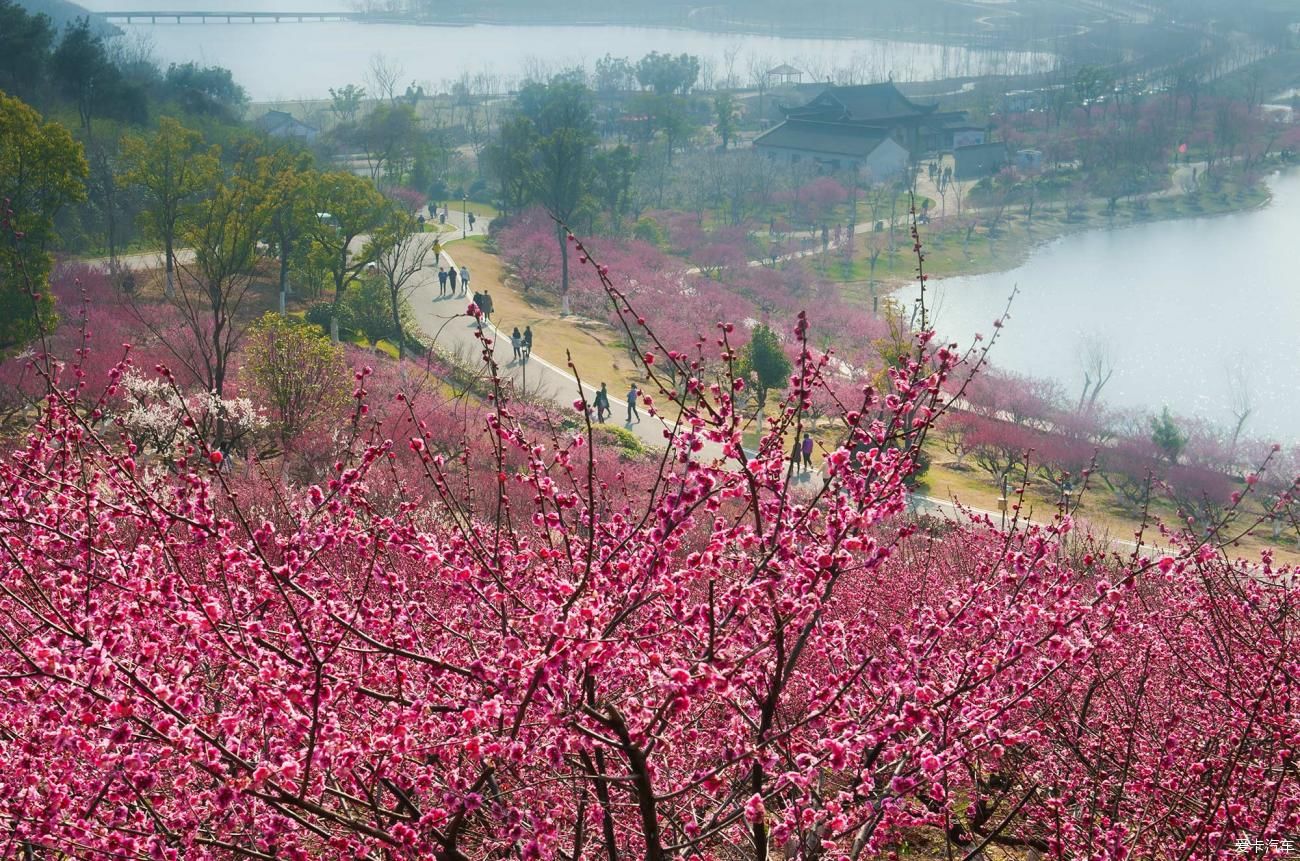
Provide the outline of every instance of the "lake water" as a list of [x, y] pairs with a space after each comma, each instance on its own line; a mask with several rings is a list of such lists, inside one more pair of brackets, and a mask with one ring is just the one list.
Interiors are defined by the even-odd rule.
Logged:
[[[1166, 404], [1175, 412], [1230, 424], [1233, 380], [1245, 375], [1256, 411], [1246, 426], [1246, 433], [1280, 441], [1300, 441], [1300, 222], [1300, 172], [1294, 171], [1270, 179], [1273, 201], [1264, 209], [1219, 217], [1145, 224], [1121, 229], [1093, 231], [1065, 237], [1037, 251], [1025, 265], [1007, 273], [932, 282], [934, 325], [941, 334], [967, 343], [977, 331], [988, 335], [1014, 286], [1020, 291], [992, 358], [997, 366], [1059, 380], [1076, 399], [1084, 381], [1080, 355], [1087, 340], [1100, 338], [1114, 357], [1116, 372], [1101, 396], [1109, 405], [1157, 411]], [[914, 288], [898, 297], [910, 302], [917, 296]]]
[[[498, 87], [508, 90], [522, 78], [582, 65], [591, 71], [595, 60], [607, 54], [637, 59], [652, 51], [694, 54], [711, 63], [715, 79], [726, 78], [728, 67], [742, 84], [750, 79], [750, 67], [769, 69], [783, 63], [820, 70], [853, 68], [861, 82], [888, 79], [916, 81], [999, 72], [1020, 72], [1051, 67], [1050, 54], [996, 52], [885, 40], [790, 38], [719, 33], [665, 28], [606, 26], [518, 26], [506, 25], [428, 26], [350, 22], [262, 23], [147, 23], [119, 24], [130, 38], [146, 37], [161, 63], [195, 61], [228, 67], [255, 101], [325, 98], [329, 88], [363, 82], [372, 57], [380, 52], [403, 69], [402, 84], [413, 81], [438, 91], [465, 73], [495, 76]], [[348, 11], [347, 0], [88, 0], [82, 4], [93, 11], [167, 9]]]

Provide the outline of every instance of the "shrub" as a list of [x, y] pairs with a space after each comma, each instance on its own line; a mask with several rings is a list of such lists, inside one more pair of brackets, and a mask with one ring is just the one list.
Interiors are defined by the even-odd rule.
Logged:
[[332, 304], [327, 302], [318, 302], [312, 304], [308, 309], [305, 315], [305, 320], [312, 325], [320, 327], [321, 331], [327, 334], [329, 333], [333, 311]]
[[625, 456], [634, 457], [643, 454], [646, 450], [639, 437], [634, 433], [625, 428], [614, 425], [594, 425], [593, 430], [593, 438], [596, 443], [610, 446], [617, 449]]

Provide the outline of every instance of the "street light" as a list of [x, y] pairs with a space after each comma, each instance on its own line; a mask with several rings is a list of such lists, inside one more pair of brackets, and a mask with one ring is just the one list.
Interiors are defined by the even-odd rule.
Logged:
[[999, 509], [1001, 513], [1002, 530], [1006, 530], [1006, 523], [1008, 507], [1008, 481], [1006, 475], [1002, 476], [1002, 490], [1001, 495], [997, 500]]
[[467, 226], [468, 222], [467, 217], [467, 205], [468, 197], [467, 193], [463, 193], [462, 198], [462, 213], [463, 217], [462, 222], [462, 239], [465, 239], [467, 235]]

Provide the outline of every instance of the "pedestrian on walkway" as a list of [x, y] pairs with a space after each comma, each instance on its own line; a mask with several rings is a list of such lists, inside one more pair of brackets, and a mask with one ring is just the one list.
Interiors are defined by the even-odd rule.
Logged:
[[[453, 266], [448, 269], [448, 280], [451, 294], [454, 295], [457, 288], [457, 269]], [[464, 295], [464, 291], [462, 291], [462, 295]]]
[[445, 267], [440, 266], [438, 276], [439, 286], [440, 290], [439, 294], [439, 298], [445, 297], [448, 280], [448, 274]]
[[474, 213], [470, 212], [467, 216], [468, 222], [468, 228], [469, 232], [473, 232], [475, 227], [476, 221], [476, 217]]
[[511, 334], [511, 342], [513, 353], [513, 358], [517, 361], [521, 359], [522, 336], [517, 326], [515, 326]]
[[489, 292], [485, 290], [481, 295], [480, 307], [483, 309], [485, 317], [490, 319], [491, 316], [494, 310], [493, 301]]
[[802, 471], [800, 467], [801, 453], [801, 448], [800, 441], [797, 434], [794, 439], [790, 455], [791, 469], [791, 473]]
[[459, 273], [461, 284], [462, 292], [465, 292], [468, 288], [470, 280], [470, 273], [467, 266], [462, 265], [459, 271]]
[[522, 360], [525, 365], [530, 357], [533, 346], [533, 334], [530, 326], [526, 326], [523, 334], [522, 343]]
[[597, 415], [597, 423], [603, 423], [611, 411], [606, 383], [602, 382], [599, 392], [595, 395], [594, 404]]
[[480, 311], [484, 311], [483, 303], [481, 294], [476, 291], [473, 295], [471, 300], [474, 305], [479, 308]]
[[629, 426], [634, 423], [633, 419], [635, 416], [635, 423], [640, 423], [640, 418], [637, 406], [637, 402], [640, 392], [634, 381], [630, 386], [627, 396], [627, 425]]
[[811, 471], [812, 465], [812, 455], [814, 447], [814, 443], [810, 433], [805, 432], [801, 449], [802, 451], [803, 465], [805, 471]]

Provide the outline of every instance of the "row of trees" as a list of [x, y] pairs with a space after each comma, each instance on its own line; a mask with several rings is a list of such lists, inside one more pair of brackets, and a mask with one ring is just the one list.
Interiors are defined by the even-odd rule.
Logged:
[[[133, 157], [121, 149], [124, 139], [149, 127], [161, 116], [174, 116], [201, 131], [205, 139], [237, 150], [237, 141], [250, 133], [236, 122], [244, 107], [246, 97], [227, 70], [188, 63], [159, 68], [146, 45], [122, 38], [109, 41], [85, 19], [75, 20], [59, 35], [44, 15], [32, 14], [10, 0], [2, 0], [0, 10], [0, 91], [35, 107], [55, 124], [64, 126], [81, 145], [87, 169], [78, 175], [84, 205], [59, 207], [52, 218], [58, 247], [65, 251], [114, 258], [127, 246], [142, 240], [145, 191], [142, 185], [123, 182]], [[32, 185], [23, 174], [6, 173], [0, 181], [11, 196], [19, 184]], [[48, 246], [52, 238], [42, 237], [41, 244]]]
[[165, 70], [158, 67], [146, 51], [132, 51], [120, 43], [110, 48], [88, 18], [77, 19], [58, 34], [48, 16], [30, 13], [13, 0], [0, 0], [0, 89], [44, 110], [68, 107], [75, 111], [82, 131], [89, 135], [97, 118], [135, 124], [144, 123], [159, 105], [170, 105], [185, 112], [225, 121], [236, 118], [246, 102], [246, 95], [227, 70], [190, 63], [169, 65]]
[[[231, 364], [248, 324], [247, 301], [268, 256], [274, 259], [282, 314], [292, 281], [329, 291], [329, 324], [336, 341], [349, 290], [369, 271], [380, 289], [366, 293], [379, 312], [368, 311], [366, 335], [392, 338], [404, 355], [408, 341], [403, 324], [407, 286], [432, 252], [433, 242], [406, 201], [384, 197], [370, 180], [345, 172], [315, 170], [309, 154], [248, 139], [232, 151], [205, 143], [202, 133], [165, 116], [151, 133], [125, 133], [120, 144], [120, 174], [113, 179], [121, 189], [138, 194], [143, 237], [161, 247], [165, 273], [163, 299], [185, 322], [182, 331], [157, 327], [155, 333], [213, 394], [224, 396]], [[33, 109], [14, 99], [0, 96], [0, 157], [7, 168], [0, 191], [14, 209], [14, 233], [4, 247], [1, 297], [7, 310], [2, 347], [9, 350], [27, 343], [40, 326], [49, 327], [52, 301], [47, 293], [34, 305], [22, 286], [27, 278], [44, 278], [49, 271], [57, 209], [85, 198], [86, 163], [80, 145], [57, 123], [43, 123]], [[140, 316], [147, 321], [156, 315], [151, 296], [139, 295]]]
[[[910, 341], [885, 385], [829, 391], [834, 362], [805, 342], [807, 315], [773, 331], [794, 353], [787, 395], [756, 448], [741, 450], [733, 333], [724, 319], [691, 356], [666, 353], [638, 322], [641, 301], [607, 281], [605, 298], [626, 314], [653, 404], [690, 378], [668, 457], [633, 462], [517, 402], [484, 355], [490, 403], [431, 406], [419, 383], [356, 368], [354, 409], [310, 481], [234, 467], [207, 436], [185, 432], [159, 457], [136, 446], [117, 420], [118, 386], [150, 398], [130, 361], [102, 363], [106, 388], [65, 387], [54, 364], [38, 355], [26, 365], [52, 383], [0, 465], [4, 557], [0, 557], [0, 706], [7, 732], [0, 749], [11, 839], [26, 854], [533, 859], [831, 859], [905, 854], [923, 840], [969, 858], [994, 848], [1053, 859], [1218, 859], [1242, 844], [1287, 840], [1300, 809], [1293, 759], [1297, 606], [1289, 569], [1229, 561], [1201, 537], [1167, 537], [1164, 552], [1115, 553], [1106, 543], [1074, 536], [1068, 519], [1006, 533], [981, 523], [926, 530], [904, 517], [904, 487], [958, 359], [927, 332]], [[784, 441], [807, 426], [809, 404], [833, 393], [835, 439], [827, 445], [824, 485], [809, 493], [791, 488]], [[75, 359], [68, 373], [96, 373], [94, 353]]]
[[[1230, 435], [1207, 422], [1172, 415], [1166, 407], [1157, 415], [1108, 413], [1097, 401], [1100, 386], [1074, 404], [1051, 382], [1003, 372], [988, 372], [964, 388], [960, 410], [950, 413], [939, 426], [941, 440], [959, 468], [974, 467], [986, 474], [993, 484], [1017, 486], [1037, 481], [1055, 496], [1081, 491], [1085, 484], [1108, 490], [1118, 506], [1138, 516], [1155, 500], [1168, 497], [1185, 516], [1205, 525], [1222, 517], [1251, 467], [1269, 457], [1272, 467], [1260, 475], [1268, 504], [1277, 504], [1289, 490], [1296, 452], [1288, 451], [1269, 455], [1270, 446], [1241, 435], [1246, 413]], [[1274, 520], [1279, 529], [1286, 522], [1284, 518]]]

